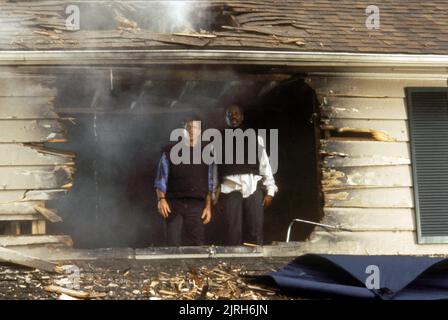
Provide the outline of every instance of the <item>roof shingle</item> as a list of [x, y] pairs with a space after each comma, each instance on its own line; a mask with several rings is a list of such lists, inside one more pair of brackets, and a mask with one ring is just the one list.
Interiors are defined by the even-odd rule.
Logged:
[[[371, 31], [365, 26], [367, 6], [371, 4], [371, 0], [301, 0], [219, 1], [215, 0], [201, 1], [170, 1], [184, 6], [167, 6], [167, 1], [85, 1], [81, 2], [61, 0], [15, 1], [0, 0], [0, 50], [28, 50], [133, 49], [190, 48], [264, 49], [298, 51], [434, 54], [448, 55], [448, 1], [382, 0], [378, 6], [380, 10], [380, 29]], [[68, 4], [80, 6], [81, 29], [77, 31], [67, 31], [65, 25], [66, 18], [65, 9]]]

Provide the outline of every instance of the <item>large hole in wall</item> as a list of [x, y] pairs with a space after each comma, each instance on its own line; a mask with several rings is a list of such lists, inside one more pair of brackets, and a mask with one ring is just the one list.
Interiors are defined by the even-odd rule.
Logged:
[[[235, 101], [242, 103], [245, 109], [247, 124], [254, 128], [279, 129], [279, 167], [275, 176], [279, 191], [271, 207], [265, 211], [264, 244], [285, 240], [288, 225], [294, 217], [318, 222], [321, 216], [319, 167], [317, 153], [318, 130], [312, 120], [315, 106], [314, 92], [296, 75], [274, 74], [268, 69], [244, 67], [221, 70], [205, 68], [166, 68], [136, 69], [67, 70], [59, 71], [57, 77], [58, 96], [55, 101], [56, 110], [61, 117], [70, 118], [66, 123], [68, 142], [55, 145], [60, 149], [76, 152], [76, 169], [72, 189], [63, 197], [48, 204], [48, 207], [56, 208], [64, 220], [62, 224], [49, 226], [50, 232], [63, 233], [72, 236], [75, 246], [80, 248], [165, 246], [164, 224], [156, 209], [156, 199], [153, 184], [162, 147], [168, 143], [170, 132], [181, 125], [182, 120], [190, 113], [201, 113], [206, 126], [221, 129], [225, 126], [224, 114], [226, 106]], [[220, 217], [217, 213], [206, 229], [206, 244], [219, 244]], [[303, 240], [312, 232], [312, 227], [305, 225], [295, 225], [291, 240]]]

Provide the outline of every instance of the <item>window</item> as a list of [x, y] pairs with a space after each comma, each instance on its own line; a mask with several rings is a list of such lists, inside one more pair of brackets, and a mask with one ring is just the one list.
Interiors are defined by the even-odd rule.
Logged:
[[419, 243], [448, 243], [448, 88], [407, 88], [407, 97], [413, 173], [417, 232]]

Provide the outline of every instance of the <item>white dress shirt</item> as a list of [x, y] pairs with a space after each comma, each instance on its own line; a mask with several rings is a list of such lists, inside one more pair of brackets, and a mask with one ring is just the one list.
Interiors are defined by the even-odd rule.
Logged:
[[268, 195], [274, 197], [275, 193], [278, 191], [272, 171], [268, 156], [265, 149], [263, 138], [260, 136], [258, 136], [258, 145], [262, 148], [262, 152], [261, 157], [259, 161], [259, 175], [252, 174], [248, 174], [230, 175], [225, 177], [223, 183], [221, 183], [221, 188], [220, 192], [226, 194], [236, 191], [238, 191], [242, 193], [243, 198], [246, 198], [253, 194], [257, 189], [257, 184], [261, 179], [265, 187]]

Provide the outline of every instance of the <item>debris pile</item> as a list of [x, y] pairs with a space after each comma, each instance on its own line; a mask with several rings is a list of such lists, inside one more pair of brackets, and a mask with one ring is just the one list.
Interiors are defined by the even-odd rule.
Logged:
[[232, 266], [222, 262], [217, 266], [210, 269], [206, 267], [197, 268], [193, 267], [185, 274], [181, 274], [177, 273], [173, 275], [164, 272], [160, 272], [159, 277], [144, 281], [144, 287], [142, 294], [146, 295], [151, 299], [186, 299], [190, 300], [197, 299], [201, 300], [208, 299], [231, 299], [254, 300], [263, 300], [276, 295], [275, 291], [258, 286], [249, 284], [245, 282], [241, 275], [244, 275], [244, 268], [240, 266]]
[[247, 276], [260, 275], [277, 269], [284, 264], [284, 260], [275, 261], [258, 259], [247, 261], [240, 259], [236, 262], [231, 260], [219, 261], [214, 260], [172, 261], [112, 260], [78, 261], [72, 265], [65, 265], [59, 268], [61, 273], [26, 268], [8, 264], [0, 264], [0, 299], [30, 299], [34, 300], [49, 299], [71, 300], [86, 299], [133, 300], [224, 300], [232, 299], [247, 300], [266, 300], [291, 299], [267, 287], [251, 284]]

